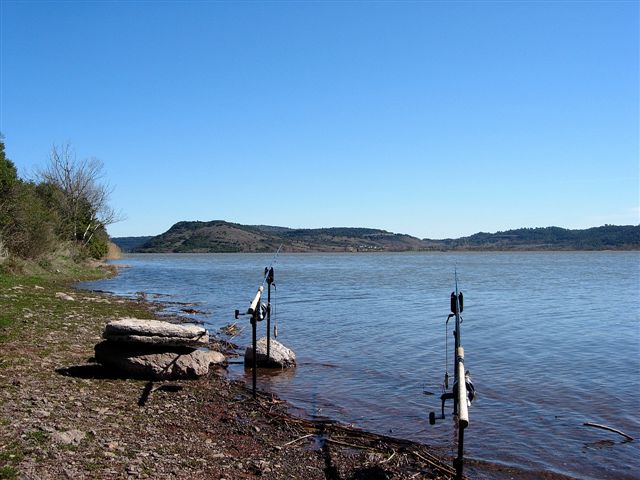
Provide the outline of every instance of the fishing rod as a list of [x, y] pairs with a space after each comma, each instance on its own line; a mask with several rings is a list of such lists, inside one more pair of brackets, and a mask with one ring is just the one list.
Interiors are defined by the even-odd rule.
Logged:
[[[273, 267], [284, 244], [280, 244], [273, 258], [269, 267], [265, 267], [262, 288], [264, 288], [265, 281], [268, 286], [266, 313], [267, 325], [267, 364], [270, 360], [271, 334], [271, 290], [272, 284], [275, 290], [276, 286], [274, 279], [274, 269]], [[273, 335], [277, 337], [277, 327]], [[254, 359], [255, 357], [255, 350], [254, 352]]]
[[[274, 269], [273, 267], [284, 244], [281, 244], [275, 254], [269, 267], [265, 267], [263, 280], [250, 304], [246, 314], [241, 314], [237, 308], [235, 311], [235, 319], [239, 319], [240, 315], [251, 315], [250, 322], [252, 326], [252, 389], [253, 397], [256, 398], [257, 368], [257, 323], [267, 318], [267, 366], [270, 361], [270, 331], [271, 309], [271, 290], [272, 284], [275, 289], [274, 274]], [[263, 304], [261, 301], [265, 283], [267, 284], [267, 305]]]
[[262, 288], [268, 280], [269, 272], [273, 271], [273, 267], [275, 264], [277, 260], [277, 258], [284, 244], [280, 244], [269, 266], [265, 268], [264, 272], [264, 276], [262, 284]]
[[[464, 349], [461, 342], [461, 326], [463, 319], [461, 315], [464, 307], [464, 297], [458, 288], [457, 268], [454, 272], [455, 282], [455, 291], [451, 293], [450, 302], [450, 308], [451, 312], [447, 317], [445, 324], [445, 373], [441, 398], [441, 419], [445, 418], [444, 408], [447, 400], [452, 399], [454, 403], [453, 414], [457, 417], [458, 435], [458, 448], [457, 457], [453, 463], [456, 470], [456, 479], [461, 480], [462, 476], [464, 460], [464, 433], [469, 424], [469, 407], [475, 396], [475, 389], [471, 381], [469, 371], [465, 371], [464, 354]], [[455, 318], [453, 363], [454, 381], [452, 390], [448, 392], [449, 384], [449, 377], [447, 365], [448, 349], [448, 324], [451, 318]], [[431, 411], [429, 415], [429, 421], [432, 426], [436, 421], [435, 412]]]

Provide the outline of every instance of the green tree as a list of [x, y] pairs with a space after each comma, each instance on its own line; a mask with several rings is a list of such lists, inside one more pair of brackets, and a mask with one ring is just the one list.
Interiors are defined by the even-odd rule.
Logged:
[[13, 162], [6, 157], [4, 139], [0, 133], [0, 195], [4, 195], [18, 180], [17, 171]]
[[102, 163], [94, 159], [77, 161], [69, 146], [53, 148], [50, 163], [39, 175], [39, 182], [24, 181], [19, 178], [14, 164], [6, 156], [3, 142], [0, 137], [0, 260], [6, 258], [8, 252], [19, 257], [34, 259], [45, 254], [52, 252], [63, 243], [70, 242], [78, 246], [79, 254], [100, 258], [106, 254], [108, 247], [108, 238], [106, 226], [116, 220], [116, 215], [107, 202], [110, 189], [106, 184], [100, 182], [102, 175]]
[[27, 183], [21, 182], [12, 189], [9, 205], [6, 209], [3, 225], [3, 236], [6, 246], [11, 253], [24, 258], [36, 258], [54, 250], [59, 241], [55, 233], [57, 221], [55, 211], [51, 210], [37, 193], [37, 186], [32, 182]]

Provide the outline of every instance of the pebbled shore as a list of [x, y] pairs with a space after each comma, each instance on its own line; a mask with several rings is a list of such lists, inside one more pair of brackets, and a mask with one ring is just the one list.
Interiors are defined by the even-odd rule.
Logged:
[[[0, 478], [51, 479], [135, 478], [286, 479], [452, 479], [451, 460], [433, 447], [373, 434], [334, 423], [316, 422], [289, 415], [286, 403], [273, 396], [262, 394], [255, 401], [242, 383], [228, 380], [222, 370], [196, 381], [149, 382], [121, 378], [92, 361], [93, 346], [98, 342], [107, 320], [124, 316], [153, 318], [153, 307], [143, 300], [125, 300], [97, 293], [73, 290], [67, 282], [43, 277], [4, 277], [0, 277]], [[469, 461], [468, 478], [566, 478], [551, 474], [519, 471]], [[55, 293], [63, 293], [74, 299], [70, 300]]]

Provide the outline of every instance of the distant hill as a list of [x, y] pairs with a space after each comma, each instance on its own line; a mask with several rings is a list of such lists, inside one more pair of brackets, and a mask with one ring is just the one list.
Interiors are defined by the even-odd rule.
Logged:
[[123, 237], [111, 239], [125, 251], [148, 253], [204, 253], [227, 252], [274, 252], [282, 243], [284, 251], [295, 252], [451, 251], [467, 250], [488, 251], [511, 250], [640, 250], [640, 226], [620, 226], [608, 225], [581, 230], [570, 230], [557, 227], [525, 228], [494, 233], [480, 233], [456, 239], [435, 240], [418, 238], [377, 229], [343, 227], [339, 228], [299, 229], [261, 225], [249, 226], [217, 220], [206, 222], [197, 221], [177, 223], [164, 233], [154, 237]]
[[274, 252], [282, 243], [284, 251], [303, 252], [316, 251], [323, 252], [340, 251], [401, 251], [418, 250], [422, 248], [423, 242], [417, 238], [376, 229], [349, 228], [297, 229], [259, 225], [255, 226], [242, 225], [219, 220], [207, 222], [180, 222], [174, 225], [166, 232], [148, 240], [134, 250], [138, 252], [172, 252], [176, 253], [189, 252]]
[[524, 228], [494, 233], [477, 233], [473, 235], [456, 239], [436, 240], [425, 240], [426, 243], [432, 243], [432, 248], [441, 248], [445, 250], [564, 250], [635, 250], [640, 249], [640, 226], [625, 226], [605, 225], [605, 226], [579, 230], [572, 230], [556, 227], [534, 228]]
[[138, 248], [153, 237], [151, 236], [142, 236], [138, 237], [115, 237], [110, 240], [117, 245], [123, 252], [131, 252]]

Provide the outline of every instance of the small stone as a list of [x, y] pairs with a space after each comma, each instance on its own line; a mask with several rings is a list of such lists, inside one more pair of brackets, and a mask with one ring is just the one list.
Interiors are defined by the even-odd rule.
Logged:
[[55, 432], [51, 437], [54, 442], [63, 444], [68, 445], [79, 445], [82, 440], [86, 437], [86, 433], [76, 429], [63, 432]]
[[56, 292], [55, 295], [56, 298], [61, 299], [67, 301], [74, 301], [74, 298], [67, 294], [63, 292]]

